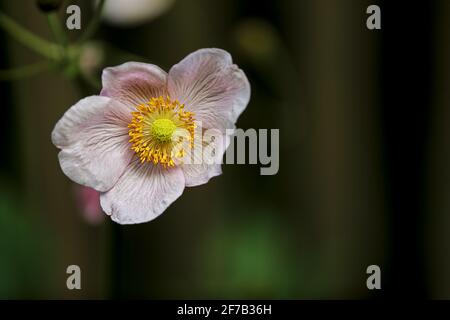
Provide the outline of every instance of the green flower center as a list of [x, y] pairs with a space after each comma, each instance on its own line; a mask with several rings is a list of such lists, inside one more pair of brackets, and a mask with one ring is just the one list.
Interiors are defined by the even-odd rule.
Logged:
[[161, 119], [156, 119], [152, 124], [151, 129], [151, 133], [154, 138], [160, 142], [167, 142], [171, 141], [172, 137], [173, 134], [177, 127], [173, 122], [172, 120], [163, 118]]

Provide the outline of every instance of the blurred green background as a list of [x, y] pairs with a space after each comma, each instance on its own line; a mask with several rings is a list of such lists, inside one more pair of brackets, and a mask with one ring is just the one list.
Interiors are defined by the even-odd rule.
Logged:
[[[234, 0], [167, 0], [167, 6], [140, 22], [102, 20], [98, 32], [84, 45], [78, 71], [54, 65], [29, 77], [0, 82], [1, 111], [0, 208], [0, 298], [273, 298], [277, 299], [370, 298], [378, 296], [366, 288], [366, 268], [370, 265], [389, 266], [390, 235], [383, 153], [379, 58], [381, 33], [371, 32], [365, 28], [366, 9], [373, 1], [288, 0], [249, 2]], [[108, 219], [91, 221], [86, 219], [75, 186], [61, 171], [50, 135], [54, 125], [66, 110], [83, 96], [96, 94], [102, 68], [131, 60], [148, 61], [167, 70], [190, 52], [204, 47], [220, 47], [230, 52], [234, 60], [246, 73], [251, 83], [252, 99], [236, 125], [241, 128], [280, 128], [280, 170], [276, 176], [259, 176], [259, 165], [224, 165], [222, 175], [199, 187], [190, 188], [156, 220], [146, 224], [125, 226], [116, 225]], [[448, 184], [442, 174], [448, 166], [436, 150], [444, 150], [449, 138], [445, 122], [449, 97], [444, 88], [437, 87], [434, 101], [436, 140], [430, 147], [431, 166], [430, 181], [433, 199], [424, 234], [431, 234], [425, 245], [430, 248], [427, 263], [427, 292], [433, 297], [450, 297], [450, 277], [443, 272], [450, 263], [448, 250], [450, 221], [446, 216], [449, 203], [445, 193]], [[32, 1], [0, 1], [0, 9], [23, 26], [46, 39], [54, 41], [46, 16]], [[37, 55], [0, 30], [0, 68], [4, 70], [41, 61]], [[92, 1], [65, 1], [58, 14], [63, 24], [66, 18], [65, 7], [70, 4], [79, 4], [82, 14], [82, 30], [66, 31], [73, 42], [80, 37], [94, 14]], [[82, 272], [82, 290], [66, 290], [66, 267], [72, 264], [80, 265]], [[436, 4], [442, 14], [437, 22], [449, 28], [450, 5], [443, 1]], [[448, 45], [440, 52], [443, 70], [449, 70]], [[435, 76], [448, 83], [448, 74], [443, 72]], [[436, 41], [442, 43], [447, 34], [436, 33]]]

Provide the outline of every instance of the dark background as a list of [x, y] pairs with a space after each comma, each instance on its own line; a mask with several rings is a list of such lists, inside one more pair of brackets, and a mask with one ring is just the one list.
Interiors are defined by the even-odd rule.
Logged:
[[[371, 298], [415, 297], [450, 298], [450, 203], [449, 198], [450, 134], [449, 123], [450, 51], [450, 3], [444, 0], [424, 1], [305, 0], [293, 1], [220, 1], [193, 0], [175, 2], [167, 12], [136, 27], [126, 27], [103, 23], [93, 39], [100, 40], [106, 58], [102, 66], [118, 64], [133, 59], [147, 61], [168, 69], [190, 52], [203, 47], [221, 47], [230, 52], [235, 62], [246, 72], [252, 87], [252, 100], [236, 125], [241, 128], [280, 128], [280, 170], [276, 176], [260, 176], [258, 165], [224, 165], [223, 175], [200, 187], [190, 188], [159, 218], [149, 223], [135, 226], [119, 226], [108, 220], [92, 225], [84, 220], [73, 194], [74, 186], [62, 173], [57, 162], [57, 150], [51, 145], [50, 132], [63, 112], [83, 96], [97, 93], [98, 89], [66, 76], [55, 68], [26, 79], [0, 82], [1, 111], [0, 136], [2, 149], [0, 162], [0, 298]], [[24, 26], [45, 38], [52, 39], [45, 17], [31, 1], [1, 2], [0, 9]], [[0, 68], [5, 69], [39, 60], [34, 54], [0, 31]], [[70, 291], [65, 288], [66, 268], [70, 264], [81, 265], [83, 287], [82, 291]], [[380, 265], [382, 273], [382, 291], [369, 291], [366, 287], [366, 267], [372, 264]], [[382, 9], [382, 30], [366, 29], [366, 7], [377, 3]], [[73, 1], [81, 7], [83, 25], [93, 15], [90, 1]], [[71, 40], [83, 32], [70, 31]], [[93, 74], [98, 80], [101, 67]]]

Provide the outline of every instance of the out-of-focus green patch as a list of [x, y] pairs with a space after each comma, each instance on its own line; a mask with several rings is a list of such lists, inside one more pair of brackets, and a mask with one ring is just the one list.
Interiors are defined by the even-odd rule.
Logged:
[[279, 54], [280, 44], [280, 39], [276, 29], [267, 21], [257, 18], [249, 18], [239, 23], [235, 28], [233, 36], [238, 48], [243, 57], [252, 60], [256, 63], [263, 64], [272, 60]]
[[[290, 297], [295, 289], [295, 261], [290, 254], [292, 249], [288, 237], [289, 233], [267, 209], [262, 209], [257, 220], [243, 220], [226, 223], [211, 229], [209, 236], [205, 241], [204, 256], [200, 259], [202, 263], [201, 270], [202, 283], [207, 296], [218, 298], [285, 298]], [[245, 217], [245, 212], [240, 216]]]
[[42, 286], [45, 286], [45, 279], [48, 279], [49, 273], [50, 259], [48, 247], [49, 242], [42, 230], [34, 220], [27, 213], [25, 206], [18, 195], [0, 185], [0, 295], [0, 299], [23, 298], [36, 298], [42, 295]]

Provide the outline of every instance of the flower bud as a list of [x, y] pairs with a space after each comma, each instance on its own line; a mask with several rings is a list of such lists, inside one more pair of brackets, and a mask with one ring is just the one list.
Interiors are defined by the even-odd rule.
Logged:
[[55, 11], [57, 11], [61, 5], [63, 1], [64, 0], [36, 0], [36, 3], [39, 9], [43, 12], [47, 13]]

